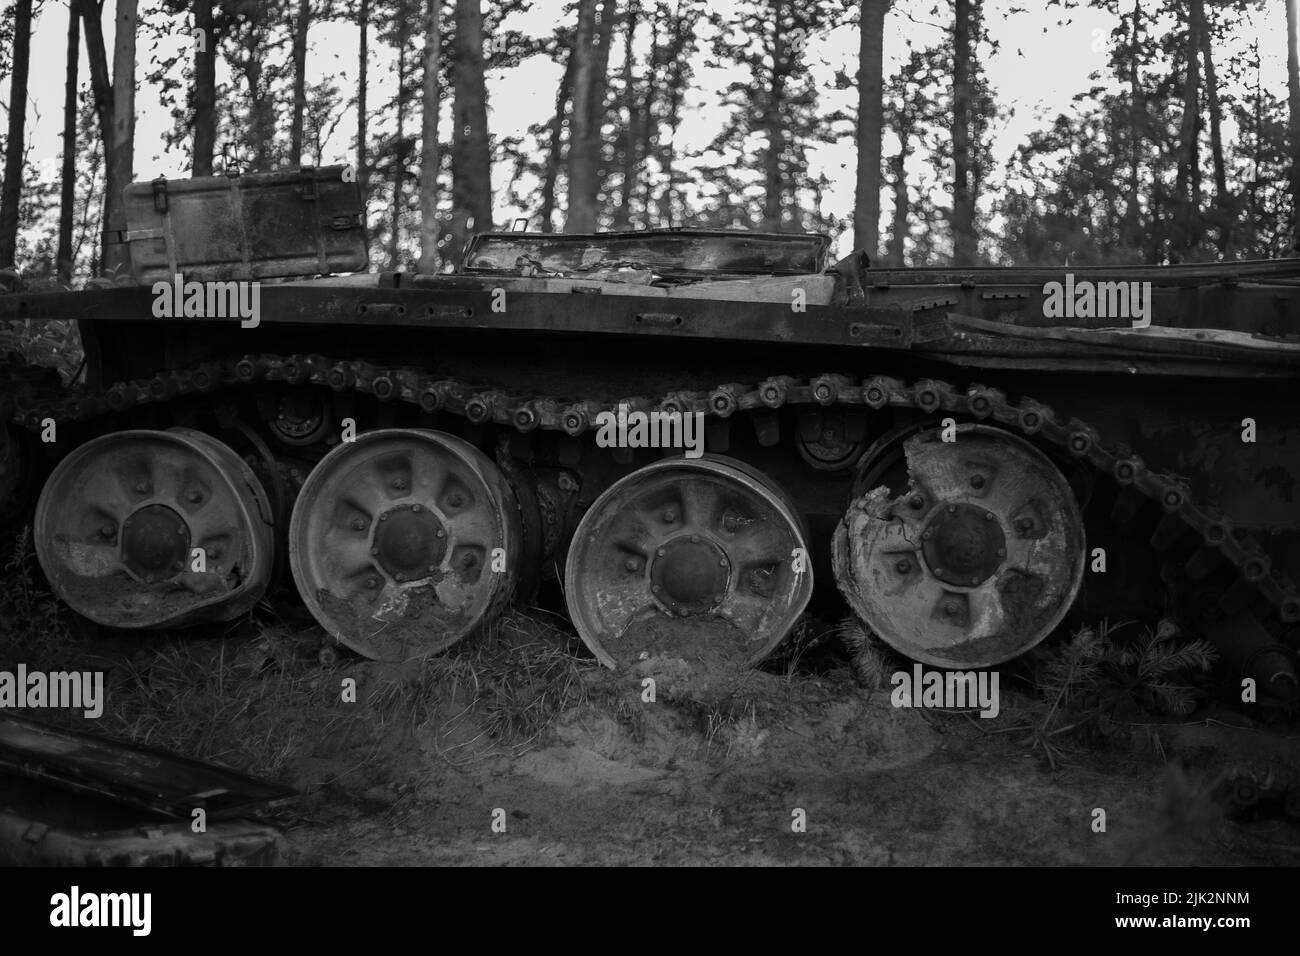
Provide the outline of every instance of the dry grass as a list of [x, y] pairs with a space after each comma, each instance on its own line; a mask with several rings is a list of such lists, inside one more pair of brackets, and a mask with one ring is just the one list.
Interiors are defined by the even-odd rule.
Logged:
[[[521, 753], [538, 744], [560, 713], [586, 700], [584, 672], [596, 666], [573, 635], [540, 612], [512, 611], [477, 638], [469, 639], [443, 655], [397, 671], [347, 654], [329, 668], [317, 661], [318, 631], [298, 631], [275, 620], [246, 620], [217, 640], [183, 632], [168, 635], [134, 634], [108, 642], [95, 638], [93, 630], [74, 626], [75, 617], [49, 593], [31, 550], [27, 531], [14, 543], [0, 588], [0, 667], [11, 668], [20, 662], [44, 670], [104, 670], [106, 705], [102, 719], [90, 722], [71, 712], [47, 710], [37, 718], [214, 762], [254, 775], [281, 779], [292, 778], [297, 758], [326, 758], [349, 767], [324, 783], [375, 765], [391, 747], [407, 745], [412, 735], [445, 736], [462, 724], [475, 728], [480, 746], [460, 746], [446, 755], [454, 764], [467, 754]], [[356, 703], [343, 700], [343, 679], [356, 679]]]

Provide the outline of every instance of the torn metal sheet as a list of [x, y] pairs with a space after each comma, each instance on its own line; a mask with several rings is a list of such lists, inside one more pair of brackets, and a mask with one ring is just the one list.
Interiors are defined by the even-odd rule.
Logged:
[[548, 233], [490, 233], [477, 235], [469, 245], [465, 259], [464, 272], [539, 275], [566, 275], [599, 271], [630, 264], [664, 275], [726, 274], [731, 275], [791, 275], [820, 273], [826, 269], [830, 238], [819, 235], [789, 235], [720, 231], [649, 230], [637, 232], [596, 235], [568, 235]]
[[143, 746], [64, 729], [11, 715], [0, 716], [0, 771], [51, 784], [71, 792], [104, 798], [124, 806], [154, 812], [170, 818], [189, 820], [194, 809], [203, 809], [210, 819], [221, 818], [279, 804], [294, 796], [292, 789], [259, 781], [220, 767]]
[[0, 866], [269, 866], [278, 860], [282, 838], [278, 831], [267, 825], [245, 820], [211, 823], [203, 833], [194, 833], [189, 823], [145, 824], [115, 829], [82, 829], [54, 824], [9, 806], [0, 807]]

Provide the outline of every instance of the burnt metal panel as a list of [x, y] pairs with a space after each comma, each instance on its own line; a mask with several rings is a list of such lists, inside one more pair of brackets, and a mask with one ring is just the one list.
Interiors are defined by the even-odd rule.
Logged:
[[291, 789], [262, 782], [217, 766], [146, 747], [52, 726], [12, 715], [0, 716], [0, 770], [50, 784], [75, 793], [101, 797], [123, 805], [187, 820], [194, 809], [203, 808], [212, 819], [283, 802], [295, 794]]
[[570, 275], [606, 267], [618, 262], [634, 263], [663, 275], [795, 275], [820, 273], [826, 269], [830, 238], [820, 235], [791, 235], [733, 231], [648, 230], [639, 232], [582, 235], [542, 233], [486, 233], [475, 236], [468, 246], [463, 271], [469, 273], [517, 274], [527, 264], [547, 273]]

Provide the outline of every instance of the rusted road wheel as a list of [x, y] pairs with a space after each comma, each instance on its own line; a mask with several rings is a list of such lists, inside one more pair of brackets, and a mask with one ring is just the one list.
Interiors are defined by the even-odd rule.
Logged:
[[250, 469], [228, 446], [203, 433], [181, 427], [163, 431], [128, 431], [97, 438], [77, 448], [54, 469], [39, 498], [33, 532], [38, 558], [56, 594], [75, 610], [96, 623], [125, 628], [159, 628], [233, 619], [254, 607], [269, 583], [273, 561], [272, 512], [266, 493]]
[[[992, 666], [1024, 653], [1044, 638], [1069, 610], [1081, 583], [1086, 551], [1081, 515], [1065, 477], [1045, 455], [1016, 435], [984, 425], [959, 425], [955, 442], [943, 442], [938, 428], [900, 437], [911, 483], [907, 488], [868, 487], [853, 501], [835, 534], [832, 558], [839, 588], [857, 615], [878, 637], [910, 658], [941, 667], [962, 668]], [[863, 476], [873, 481], [892, 469], [880, 465], [898, 454], [897, 447], [877, 447], [862, 465]]]
[[307, 477], [293, 510], [289, 534], [289, 559], [293, 576], [306, 606], [330, 635], [368, 658], [393, 661], [409, 660], [440, 652], [499, 615], [514, 595], [521, 553], [521, 525], [516, 496], [496, 465], [478, 449], [454, 436], [426, 429], [385, 429], [365, 433], [329, 452]]
[[581, 638], [605, 666], [618, 670], [657, 655], [680, 657], [692, 664], [752, 665], [766, 656], [785, 637], [806, 606], [813, 587], [806, 532], [787, 495], [766, 477], [738, 461], [712, 456], [699, 459], [666, 459], [632, 473], [606, 490], [592, 505], [579, 524], [568, 554], [565, 577], [568, 610]]

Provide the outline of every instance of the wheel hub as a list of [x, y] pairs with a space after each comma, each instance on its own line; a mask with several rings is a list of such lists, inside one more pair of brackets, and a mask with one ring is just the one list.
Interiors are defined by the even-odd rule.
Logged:
[[723, 601], [729, 577], [730, 564], [724, 551], [710, 539], [695, 535], [676, 537], [657, 550], [651, 568], [652, 591], [666, 608], [680, 614], [688, 615], [706, 612]]
[[103, 435], [74, 449], [51, 473], [38, 503], [32, 530], [38, 557], [55, 593], [81, 615], [106, 626], [129, 628], [182, 627], [202, 621], [230, 621], [246, 613], [259, 602], [270, 581], [275, 558], [272, 508], [262, 484], [233, 448], [204, 433], [183, 427], [165, 431], [135, 430]]
[[329, 452], [308, 476], [294, 506], [289, 533], [291, 570], [303, 602], [330, 636], [369, 658], [401, 662], [439, 653], [500, 615], [515, 595], [524, 558], [521, 510], [516, 494], [496, 464], [474, 446], [457, 437], [430, 429], [392, 429], [369, 431]]
[[[1032, 648], [1058, 625], [1078, 593], [1084, 571], [1085, 539], [1082, 518], [1067, 479], [1050, 459], [1022, 438], [993, 426], [962, 424], [953, 441], [936, 428], [897, 433], [862, 462], [854, 499], [834, 535], [832, 558], [838, 587], [856, 614], [877, 637], [912, 659], [945, 668], [989, 667], [1009, 660]], [[906, 476], [895, 474], [898, 459], [906, 460]]]
[[183, 570], [190, 550], [190, 532], [183, 518], [171, 508], [161, 504], [150, 504], [132, 513], [123, 524], [121, 539], [123, 565], [137, 580], [152, 583], [170, 578]]
[[685, 662], [696, 674], [758, 663], [786, 637], [808, 603], [812, 590], [806, 528], [784, 491], [764, 475], [737, 460], [711, 455], [696, 460], [667, 458], [629, 474], [607, 488], [586, 511], [574, 535], [565, 570], [565, 599], [579, 636], [607, 668], [629, 670], [661, 658]]
[[396, 507], [380, 515], [374, 533], [373, 553], [379, 565], [389, 576], [398, 581], [421, 579], [436, 571], [441, 564], [446, 552], [446, 533], [442, 523], [432, 511], [418, 504], [409, 504]]
[[998, 570], [1006, 553], [1004, 532], [992, 511], [968, 504], [955, 504], [939, 509], [922, 534], [924, 556], [933, 576], [952, 585], [974, 587], [986, 580]]

